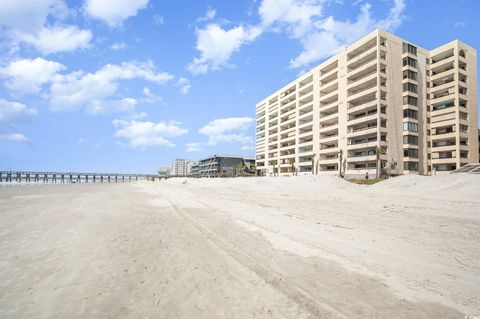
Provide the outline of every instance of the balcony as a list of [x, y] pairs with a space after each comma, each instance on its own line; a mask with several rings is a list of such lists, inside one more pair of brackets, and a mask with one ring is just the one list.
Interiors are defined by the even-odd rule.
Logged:
[[294, 84], [293, 86], [286, 90], [280, 94], [280, 98], [281, 100], [291, 95], [296, 91], [296, 87]]
[[439, 67], [433, 68], [432, 67], [431, 76], [431, 81], [434, 81], [448, 74], [446, 73], [454, 70], [454, 62], [453, 60], [451, 61], [446, 63], [438, 66]]
[[446, 74], [446, 75], [439, 77], [434, 81], [430, 81], [432, 82], [432, 89], [446, 84], [454, 82], [455, 79], [454, 74]]
[[313, 101], [313, 94], [310, 94], [310, 95], [306, 97], [301, 99], [299, 102], [299, 106], [300, 108], [312, 103]]
[[360, 155], [348, 156], [348, 163], [352, 163], [367, 162], [376, 162], [376, 154], [372, 154], [374, 155]]
[[320, 107], [324, 106], [338, 101], [338, 90], [336, 90], [322, 96], [321, 95], [319, 99], [320, 101]]
[[350, 85], [373, 74], [377, 74], [377, 62], [373, 59], [371, 62], [357, 69], [348, 76], [347, 80], [347, 84]]
[[295, 120], [294, 120], [289, 123], [284, 125], [281, 125], [280, 130], [282, 132], [292, 129], [294, 129], [296, 126]]
[[304, 118], [300, 119], [298, 123], [299, 127], [301, 127], [305, 125], [306, 124], [311, 124], [313, 120], [313, 114], [311, 114], [311, 115], [303, 117]]
[[333, 71], [337, 69], [338, 65], [338, 61], [334, 61], [325, 67], [320, 70], [320, 80], [322, 80], [325, 76], [330, 75], [334, 72]]
[[353, 63], [363, 58], [367, 55], [372, 53], [370, 52], [374, 51], [376, 54], [377, 48], [377, 39], [376, 37], [363, 44], [347, 53], [347, 60], [349, 63]]
[[321, 116], [319, 120], [320, 123], [327, 125], [334, 124], [338, 123], [338, 113], [332, 113], [330, 114], [325, 116]]
[[312, 104], [299, 110], [299, 118], [301, 118], [307, 115], [307, 114], [311, 114], [313, 110], [313, 106]]
[[446, 85], [448, 86], [444, 88], [437, 88], [434, 92], [432, 89], [431, 97], [432, 103], [440, 103], [440, 102], [445, 100], [449, 100], [447, 97], [446, 99], [444, 98], [450, 95], [454, 95], [455, 93], [455, 88], [454, 86], [450, 86]]
[[378, 129], [378, 128], [376, 121], [374, 125], [367, 126], [363, 126], [358, 128], [349, 128], [347, 134], [349, 138], [357, 137], [367, 135], [373, 134], [377, 133]]
[[360, 124], [365, 122], [369, 122], [376, 121], [378, 115], [376, 110], [372, 110], [362, 114], [360, 117], [360, 115], [357, 117], [349, 117], [348, 124], [352, 126]]
[[299, 97], [300, 99], [313, 93], [313, 84], [310, 84], [308, 87], [304, 88], [299, 91]]
[[360, 102], [363, 101], [365, 102], [371, 100], [376, 98], [378, 90], [378, 86], [376, 85], [372, 87], [361, 91], [348, 97], [348, 105], [351, 105], [364, 104]]
[[347, 91], [349, 97], [360, 93], [372, 88], [377, 87], [377, 76], [376, 74], [372, 74], [364, 79], [364, 81], [355, 85], [356, 86], [350, 86], [348, 90]]
[[334, 82], [339, 83], [337, 82], [338, 78], [338, 72], [334, 72], [327, 76], [323, 77], [321, 81], [320, 82], [320, 87], [324, 87], [333, 84]]
[[[376, 134], [360, 139], [349, 139], [349, 142], [347, 146], [347, 150], [357, 150], [370, 148], [374, 148], [380, 143], [378, 143]], [[387, 142], [381, 142], [381, 144], [385, 144]]]
[[453, 48], [438, 54], [431, 58], [431, 65], [437, 65], [448, 59], [452, 59], [450, 58], [454, 57], [454, 50]]
[[305, 79], [303, 79], [303, 80], [299, 82], [299, 88], [302, 88], [313, 82], [313, 75], [311, 75]]
[[320, 134], [320, 142], [323, 143], [329, 143], [338, 141], [338, 131], [334, 131], [326, 134]]
[[298, 134], [299, 134], [299, 138], [305, 136], [307, 134], [311, 133], [313, 130], [313, 125], [310, 125], [299, 129]]

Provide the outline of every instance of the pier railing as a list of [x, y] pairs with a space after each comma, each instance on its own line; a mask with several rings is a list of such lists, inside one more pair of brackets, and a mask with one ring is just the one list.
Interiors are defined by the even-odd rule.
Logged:
[[160, 175], [150, 174], [135, 174], [113, 173], [95, 173], [73, 172], [61, 172], [39, 171], [0, 171], [0, 182], [15, 182], [38, 183], [106, 183], [129, 182], [141, 180], [149, 180], [153, 181], [161, 179]]

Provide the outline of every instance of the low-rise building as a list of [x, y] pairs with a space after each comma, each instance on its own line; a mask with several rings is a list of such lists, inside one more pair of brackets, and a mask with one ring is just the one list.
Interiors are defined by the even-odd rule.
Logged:
[[193, 177], [200, 177], [199, 164], [197, 161], [193, 161], [191, 167], [190, 172], [190, 176]]
[[158, 170], [158, 175], [161, 177], [165, 177], [171, 175], [171, 168], [169, 167], [160, 167]]
[[241, 156], [221, 155], [215, 155], [198, 160], [199, 168], [199, 177], [230, 177], [242, 175], [247, 174], [255, 174], [255, 159], [245, 159]]

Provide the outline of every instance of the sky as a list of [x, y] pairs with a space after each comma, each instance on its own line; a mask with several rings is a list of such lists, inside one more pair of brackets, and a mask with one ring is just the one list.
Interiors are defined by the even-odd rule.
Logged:
[[255, 105], [264, 98], [376, 28], [382, 28], [426, 49], [432, 49], [457, 38], [475, 48], [480, 48], [479, 1], [413, 0], [372, 0], [368, 1], [326, 0], [167, 1], [163, 0], [0, 0], [0, 170], [38, 170], [153, 173], [176, 158], [197, 159], [214, 154], [228, 154], [255, 157]]

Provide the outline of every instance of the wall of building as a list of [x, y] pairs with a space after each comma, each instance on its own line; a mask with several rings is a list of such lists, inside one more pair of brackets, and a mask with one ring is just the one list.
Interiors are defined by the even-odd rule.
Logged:
[[[459, 86], [467, 86], [467, 94], [462, 98], [468, 101], [468, 120], [456, 120], [456, 131], [457, 148], [452, 165], [459, 167], [468, 162], [478, 161], [478, 148], [477, 133], [478, 123], [476, 51], [456, 40], [431, 52], [382, 30], [376, 30], [266, 98], [256, 105], [256, 148], [257, 170], [263, 175], [272, 175], [275, 169], [281, 175], [290, 175], [297, 171], [301, 173], [312, 172], [312, 157], [315, 162], [313, 169], [325, 173], [337, 174], [340, 166], [347, 175], [363, 176], [367, 173], [375, 174], [377, 170], [377, 149], [384, 151], [380, 156], [382, 172], [394, 174], [431, 174], [431, 169], [440, 162], [449, 161], [435, 159], [438, 148], [432, 147], [432, 119], [439, 120], [438, 112], [431, 112], [431, 103], [438, 101], [431, 96], [437, 91], [431, 89], [431, 58], [446, 50], [453, 48], [457, 56], [461, 47], [467, 54], [463, 60], [468, 66], [465, 71], [457, 70], [462, 58], [456, 58], [455, 74], [464, 72], [468, 78], [467, 83], [459, 83], [459, 74], [454, 81], [457, 96]], [[468, 126], [468, 145], [460, 146], [460, 122]], [[453, 110], [456, 115], [460, 114], [458, 96]], [[467, 159], [459, 157], [460, 151], [469, 150]], [[409, 71], [416, 76], [404, 78], [404, 72]], [[411, 98], [404, 100], [408, 94]]]

